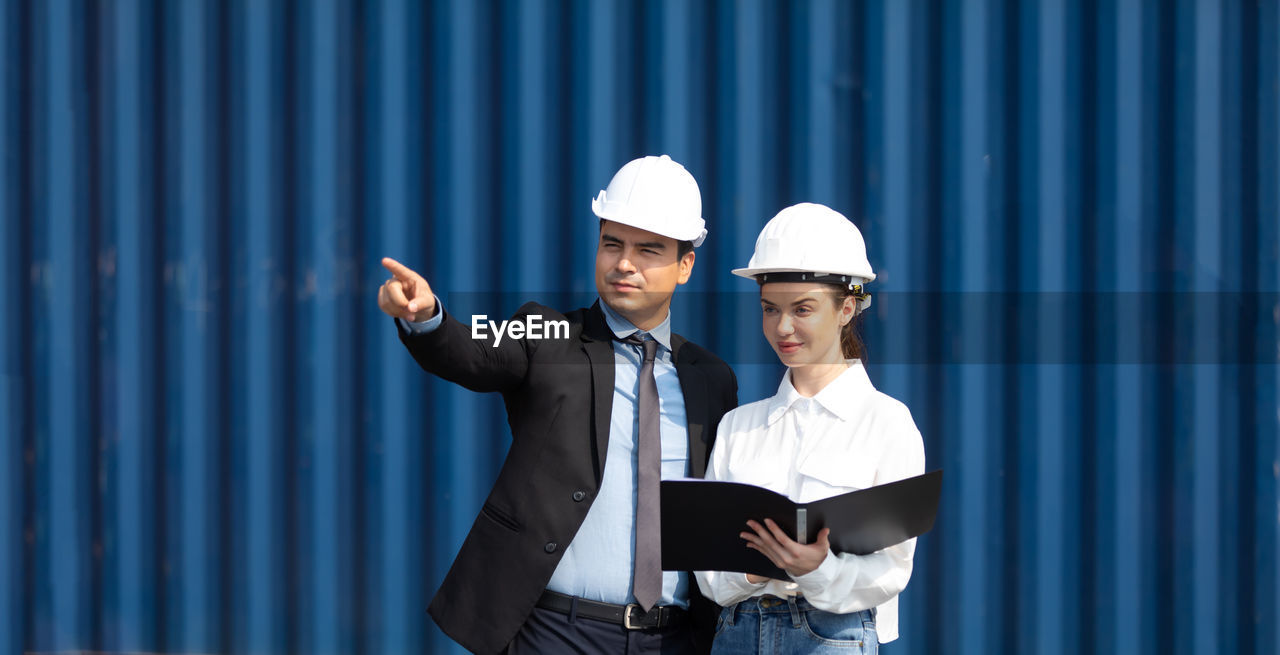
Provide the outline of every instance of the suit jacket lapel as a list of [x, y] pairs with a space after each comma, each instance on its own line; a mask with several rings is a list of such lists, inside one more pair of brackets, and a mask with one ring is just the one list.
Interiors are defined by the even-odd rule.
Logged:
[[594, 415], [593, 428], [595, 464], [595, 477], [597, 484], [601, 481], [608, 447], [614, 387], [615, 364], [611, 333], [597, 301], [587, 312], [582, 334], [583, 348], [590, 362], [593, 399], [592, 410]]
[[690, 473], [693, 477], [703, 477], [709, 456], [708, 447], [706, 442], [707, 432], [706, 420], [708, 407], [707, 390], [705, 376], [698, 366], [692, 350], [686, 351], [681, 357], [682, 347], [688, 340], [673, 333], [672, 338], [673, 358], [684, 398], [688, 429]]

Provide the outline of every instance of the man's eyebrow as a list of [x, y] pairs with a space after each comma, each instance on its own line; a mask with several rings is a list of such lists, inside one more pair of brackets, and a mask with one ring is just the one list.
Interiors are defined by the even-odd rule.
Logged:
[[[665, 244], [661, 242], [641, 242], [634, 245], [638, 248], [648, 248], [661, 251], [665, 250]], [[601, 240], [605, 242], [622, 245], [626, 242], [615, 236], [605, 234], [601, 234]]]

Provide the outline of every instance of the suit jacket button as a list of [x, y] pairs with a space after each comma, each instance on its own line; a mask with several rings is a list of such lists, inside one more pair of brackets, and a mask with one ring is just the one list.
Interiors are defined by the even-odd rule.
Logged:
[[557, 548], [557, 544], [554, 542], [548, 542], [544, 547], [544, 551], [549, 554], [554, 553]]
[[575, 502], [580, 502], [584, 500], [586, 496], [586, 492], [578, 490], [574, 492], [572, 496]]

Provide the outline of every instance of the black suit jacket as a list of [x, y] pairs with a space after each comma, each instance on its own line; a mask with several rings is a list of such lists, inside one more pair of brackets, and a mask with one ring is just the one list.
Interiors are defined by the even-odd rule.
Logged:
[[[488, 340], [472, 340], [470, 326], [445, 315], [439, 329], [419, 337], [400, 331], [401, 339], [424, 370], [475, 391], [502, 393], [514, 441], [495, 483], [428, 611], [446, 634], [471, 651], [486, 653], [501, 651], [525, 622], [582, 522], [600, 486], [607, 450], [614, 382], [613, 338], [598, 304], [564, 314], [535, 303], [527, 303], [512, 317], [513, 321], [539, 314], [544, 322], [566, 320], [570, 327], [568, 339], [538, 340], [504, 338], [497, 348]], [[721, 415], [737, 405], [736, 378], [728, 365], [710, 352], [673, 333], [673, 359], [686, 404], [691, 475], [703, 477]], [[691, 584], [691, 605], [696, 639], [709, 651], [717, 608]]]

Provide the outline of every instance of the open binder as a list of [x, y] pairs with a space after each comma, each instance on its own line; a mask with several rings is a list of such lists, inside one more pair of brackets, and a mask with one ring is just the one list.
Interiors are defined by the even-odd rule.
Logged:
[[749, 518], [762, 523], [768, 517], [800, 543], [813, 543], [822, 527], [831, 528], [829, 539], [833, 552], [866, 555], [930, 531], [935, 519], [941, 491], [942, 470], [936, 470], [922, 475], [806, 503], [796, 503], [781, 494], [754, 485], [730, 482], [685, 479], [661, 481], [662, 566], [664, 570], [707, 570], [743, 572], [786, 580], [787, 574], [772, 564], [763, 554], [749, 548], [739, 534], [750, 529], [745, 525]]

